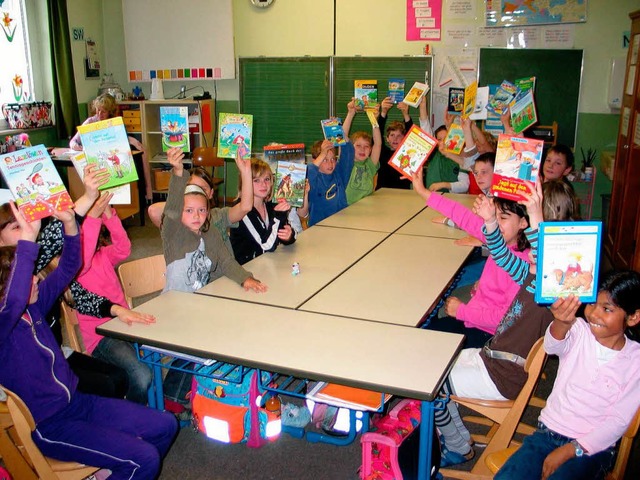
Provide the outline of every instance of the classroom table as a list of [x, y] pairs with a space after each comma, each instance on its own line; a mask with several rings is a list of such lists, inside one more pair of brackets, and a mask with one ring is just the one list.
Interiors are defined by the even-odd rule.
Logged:
[[317, 225], [347, 229], [369, 230], [390, 233], [394, 232], [426, 207], [424, 200], [413, 191], [387, 188], [381, 188], [369, 196], [317, 223]]
[[[257, 278], [268, 286], [268, 291], [260, 294], [245, 291], [235, 282], [226, 277], [220, 278], [197, 291], [196, 293], [235, 299], [263, 304], [288, 308], [296, 308], [358, 261], [386, 238], [387, 234], [373, 231], [343, 229], [315, 226], [300, 233], [296, 242], [290, 245], [280, 245], [275, 252], [266, 253], [245, 264], [245, 268]], [[293, 262], [299, 263], [301, 273], [295, 276], [291, 274]]]
[[[448, 238], [454, 240], [466, 237], [468, 234], [463, 230], [440, 223], [433, 223], [432, 220], [437, 217], [442, 217], [441, 214], [432, 208], [426, 208], [419, 213], [397, 230], [396, 233], [410, 235], [427, 236], [441, 238]], [[476, 195], [446, 193], [445, 196], [456, 201], [469, 208], [472, 207], [477, 197]]]
[[392, 235], [340, 276], [298, 308], [301, 310], [415, 327], [417, 327], [439, 300], [471, 251], [472, 247], [457, 246], [449, 239], [396, 234]]
[[338, 317], [208, 296], [172, 291], [155, 298], [134, 309], [155, 315], [157, 323], [150, 325], [139, 324], [127, 325], [114, 318], [97, 328], [97, 333], [131, 342], [136, 342], [243, 365], [320, 381], [327, 381], [422, 400], [423, 421], [420, 436], [419, 478], [429, 478], [426, 474], [430, 465], [430, 442], [433, 431], [432, 403], [462, 344], [464, 336], [382, 323]]

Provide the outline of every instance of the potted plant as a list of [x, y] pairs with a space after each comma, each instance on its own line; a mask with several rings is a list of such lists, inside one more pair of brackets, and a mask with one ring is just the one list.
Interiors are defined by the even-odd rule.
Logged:
[[588, 182], [592, 180], [593, 176], [593, 171], [594, 161], [597, 153], [596, 149], [589, 147], [586, 153], [581, 146], [582, 164], [583, 180]]

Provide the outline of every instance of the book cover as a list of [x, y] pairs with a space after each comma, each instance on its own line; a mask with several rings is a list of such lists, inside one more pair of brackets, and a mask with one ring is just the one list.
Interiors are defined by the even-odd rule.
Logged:
[[579, 296], [583, 303], [595, 302], [597, 297], [598, 277], [602, 236], [602, 223], [598, 221], [581, 221], [577, 222], [544, 222], [539, 225], [538, 253], [537, 264], [535, 302], [540, 303], [553, 303], [556, 298], [573, 294]]
[[424, 96], [428, 93], [429, 89], [429, 85], [427, 83], [415, 82], [403, 100], [404, 103], [415, 108], [419, 106], [420, 102]]
[[321, 125], [323, 132], [324, 138], [330, 141], [335, 147], [340, 146], [345, 144], [349, 142], [349, 138], [345, 138], [344, 131], [342, 125], [342, 119], [337, 117], [332, 117], [332, 118], [321, 120]]
[[464, 133], [461, 125], [454, 121], [451, 125], [444, 140], [445, 148], [447, 151], [456, 154], [460, 154], [463, 148], [465, 143], [464, 138]]
[[[503, 134], [505, 130], [501, 120], [501, 115], [493, 111], [488, 108], [488, 102], [485, 108], [486, 112], [486, 118], [484, 124], [484, 130], [487, 131], [497, 138], [499, 134]], [[490, 99], [494, 96], [500, 86], [496, 84], [488, 84], [488, 98]]]
[[465, 89], [458, 87], [450, 87], [449, 90], [447, 112], [451, 114], [460, 115], [462, 114], [464, 105], [464, 99]]
[[405, 81], [404, 79], [396, 78], [390, 78], [388, 85], [388, 96], [390, 97], [394, 104], [396, 104], [403, 101], [404, 97]]
[[510, 110], [511, 124], [515, 133], [520, 133], [538, 122], [533, 92], [530, 88], [523, 97], [511, 105]]
[[415, 125], [414, 124], [407, 133], [389, 161], [389, 165], [396, 169], [404, 176], [411, 179], [413, 174], [421, 168], [437, 145], [437, 140]]
[[377, 93], [377, 80], [354, 80], [354, 89], [355, 105], [357, 109], [363, 109], [372, 108], [376, 106], [378, 102]]
[[379, 126], [376, 113], [373, 109], [366, 109], [365, 112], [369, 121], [373, 128], [378, 128]]
[[505, 79], [498, 88], [494, 95], [489, 100], [487, 108], [497, 114], [502, 114], [508, 107], [514, 98], [517, 92], [517, 87]]
[[238, 150], [241, 158], [249, 158], [251, 154], [253, 116], [249, 114], [231, 113], [220, 113], [218, 127], [218, 157], [223, 158], [235, 158]]
[[285, 199], [292, 207], [301, 207], [304, 199], [304, 191], [306, 176], [305, 151], [304, 144], [291, 144], [289, 145], [272, 145], [264, 147], [264, 159], [270, 166], [274, 175], [272, 200]]
[[87, 163], [96, 163], [99, 168], [106, 168], [110, 174], [110, 180], [104, 185], [99, 190], [103, 190], [139, 180], [137, 174], [127, 135], [124, 126], [122, 116], [79, 126], [77, 130], [80, 134]]
[[160, 125], [162, 133], [162, 148], [164, 153], [171, 148], [176, 147], [180, 148], [184, 152], [189, 152], [190, 150], [188, 111], [188, 107], [184, 106], [160, 106]]
[[535, 183], [538, 177], [542, 156], [544, 141], [501, 134], [498, 138], [498, 142], [491, 191], [494, 196], [516, 201], [524, 200], [523, 193], [530, 193], [525, 181]]
[[489, 86], [483, 87], [478, 87], [476, 94], [476, 99], [474, 109], [469, 118], [472, 120], [486, 120], [487, 118], [488, 112], [486, 108], [489, 98]]
[[[105, 190], [114, 194], [110, 202], [111, 205], [131, 205], [131, 184], [125, 184]], [[87, 164], [86, 156], [84, 152], [78, 152], [74, 151], [74, 155], [70, 159], [80, 178], [82, 181], [84, 178], [84, 169]]]
[[332, 405], [359, 410], [376, 411], [380, 410], [384, 402], [388, 401], [392, 395], [358, 388], [324, 382], [320, 382], [307, 394], [307, 398], [323, 403], [327, 403]]
[[477, 93], [478, 89], [478, 85], [476, 80], [464, 89], [463, 103], [462, 118], [467, 118], [473, 113], [475, 109]]
[[73, 203], [44, 145], [39, 145], [0, 155], [0, 171], [15, 200], [16, 205], [28, 222], [51, 216], [56, 211], [64, 211], [73, 207]]
[[515, 87], [516, 85], [517, 91], [515, 101], [517, 101], [529, 91], [535, 92], [535, 85], [536, 79], [535, 75], [530, 77], [526, 77], [517, 79], [514, 82]]

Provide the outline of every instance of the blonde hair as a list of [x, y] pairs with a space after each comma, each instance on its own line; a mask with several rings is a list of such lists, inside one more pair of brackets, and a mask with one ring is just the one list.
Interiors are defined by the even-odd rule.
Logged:
[[99, 109], [107, 113], [109, 117], [115, 117], [118, 110], [116, 99], [111, 95], [107, 93], [104, 93], [95, 98], [92, 103], [91, 106], [93, 110], [93, 114], [96, 114]]
[[350, 138], [352, 143], [356, 143], [355, 142], [360, 139], [363, 139], [368, 142], [371, 147], [374, 143], [370, 134], [364, 131], [357, 131], [352, 134]]
[[543, 196], [543, 217], [545, 221], [567, 221], [580, 219], [578, 199], [571, 185], [560, 179], [545, 182], [542, 186]]
[[[251, 163], [252, 180], [267, 173], [271, 176], [272, 181], [273, 183], [273, 173], [268, 163], [263, 160], [253, 157], [250, 159]], [[242, 177], [240, 176], [238, 184], [238, 188], [239, 190], [238, 194], [237, 199], [241, 199], [242, 183]], [[270, 200], [273, 192], [270, 192], [266, 199], [265, 197], [265, 202]]]

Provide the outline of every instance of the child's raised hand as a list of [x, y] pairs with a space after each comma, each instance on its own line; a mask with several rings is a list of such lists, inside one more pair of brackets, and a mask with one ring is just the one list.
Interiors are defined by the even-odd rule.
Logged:
[[445, 125], [447, 129], [448, 130], [453, 122], [456, 116], [456, 115], [450, 113], [447, 106], [445, 106], [444, 115]]
[[36, 220], [32, 222], [27, 222], [23, 215], [15, 204], [15, 203], [12, 199], [9, 203], [13, 214], [20, 228], [21, 236], [19, 237], [23, 240], [34, 242], [36, 241], [40, 228], [41, 224], [41, 220]]
[[332, 142], [326, 139], [322, 142], [321, 147], [321, 152], [325, 154], [329, 151], [334, 148], [334, 146]]
[[95, 202], [89, 211], [87, 212], [87, 216], [95, 218], [100, 218], [107, 208], [110, 202], [113, 197], [113, 193], [109, 192], [104, 192]]
[[252, 277], [248, 277], [242, 284], [243, 288], [247, 291], [252, 290], [257, 293], [262, 293], [267, 291], [268, 287], [264, 284], [258, 280]]
[[66, 235], [73, 236], [78, 233], [78, 225], [76, 221], [75, 214], [74, 210], [72, 208], [62, 211], [54, 211], [53, 216], [62, 222], [64, 227], [64, 231]]
[[281, 212], [286, 212], [290, 210], [291, 209], [291, 205], [284, 199], [278, 199], [278, 201], [275, 206], [273, 210]]
[[399, 102], [397, 105], [398, 110], [400, 110], [404, 117], [408, 115], [409, 108], [409, 105], [403, 102]]
[[356, 112], [356, 101], [355, 97], [352, 97], [350, 102], [348, 102], [347, 107], [348, 111], [351, 112]]
[[97, 199], [100, 194], [99, 187], [105, 184], [109, 181], [109, 174], [108, 169], [104, 168], [100, 169], [96, 164], [87, 164], [84, 168], [84, 172], [83, 183], [85, 187], [85, 194], [92, 200]]
[[385, 97], [382, 101], [380, 105], [381, 109], [380, 107], [381, 115], [386, 118], [388, 112], [393, 106], [394, 104], [391, 98], [392, 97]]
[[580, 298], [572, 294], [566, 297], [560, 297], [552, 304], [550, 309], [556, 321], [566, 324], [571, 325], [576, 321], [576, 313], [581, 304]]
[[181, 176], [184, 168], [183, 165], [184, 153], [181, 148], [177, 147], [171, 147], [167, 152], [167, 158], [168, 162], [173, 168], [174, 172], [177, 176]]
[[463, 117], [465, 118], [461, 118], [461, 126], [464, 131], [472, 132], [471, 131], [471, 125], [472, 119], [471, 121], [470, 117]]
[[493, 199], [488, 197], [484, 195], [478, 195], [475, 201], [472, 209], [474, 213], [482, 218], [485, 222], [485, 224], [495, 222], [496, 220], [496, 213], [494, 204]]
[[134, 323], [151, 324], [156, 322], [155, 316], [141, 312], [133, 311], [115, 304], [111, 309], [111, 314], [118, 317], [118, 319], [130, 326]]
[[427, 202], [430, 197], [431, 193], [424, 185], [422, 167], [412, 175], [412, 183], [415, 191], [419, 195]]
[[250, 158], [242, 158], [241, 153], [241, 149], [236, 150], [235, 162], [237, 167], [241, 175], [243, 174], [251, 174], [251, 162]]
[[544, 221], [543, 214], [543, 197], [541, 179], [538, 177], [535, 184], [526, 180], [525, 183], [529, 192], [523, 193], [524, 199], [518, 202], [526, 207], [529, 218], [531, 228], [535, 229], [540, 222]]
[[304, 194], [308, 194], [311, 188], [310, 185], [308, 178], [306, 179], [305, 180]]

